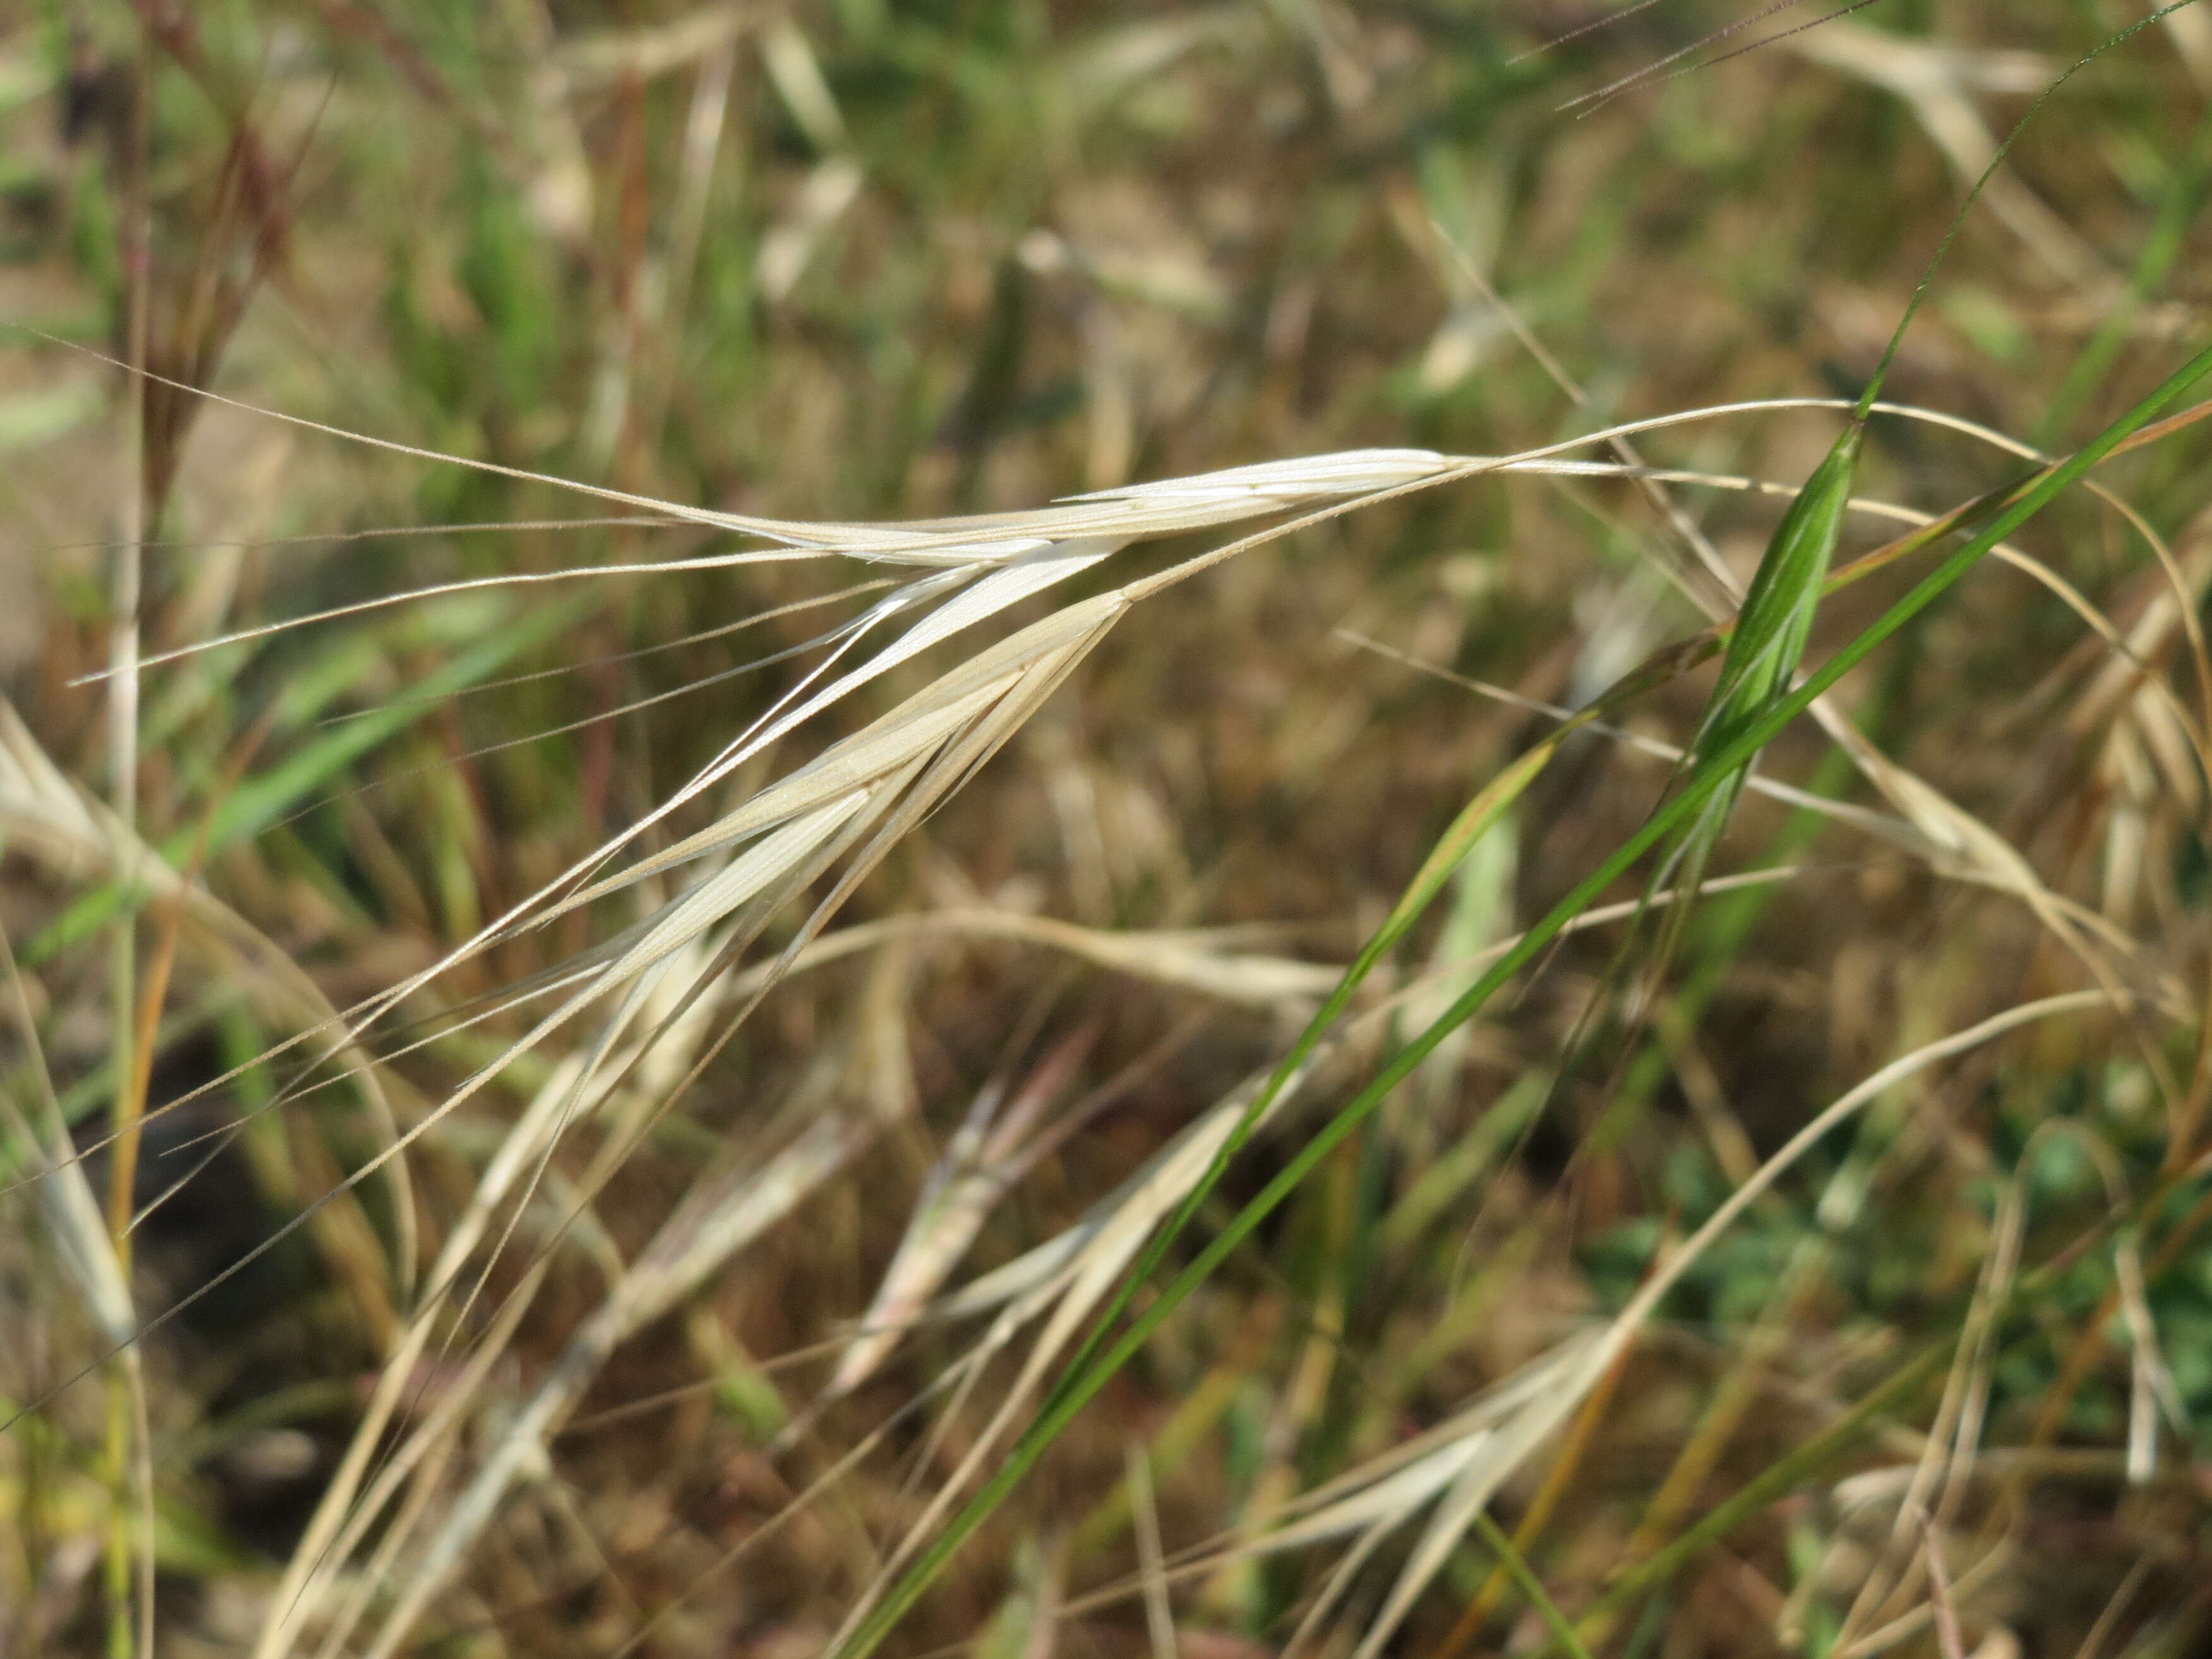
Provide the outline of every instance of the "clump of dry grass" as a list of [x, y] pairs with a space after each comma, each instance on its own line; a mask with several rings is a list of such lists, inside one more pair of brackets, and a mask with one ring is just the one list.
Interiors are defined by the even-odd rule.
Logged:
[[[1986, 422], [1933, 407], [1958, 376], [1939, 355], [1899, 359], [1917, 401], [1857, 408], [1702, 376], [1679, 413], [1615, 420], [1543, 360], [1516, 386], [1548, 397], [1538, 366], [1584, 410], [1569, 439], [1474, 404], [1462, 365], [1572, 321], [1492, 289], [1502, 178], [1452, 154], [1392, 173], [1397, 253], [1277, 267], [1227, 404], [1179, 377], [1176, 343], [1224, 315], [1218, 284], [1103, 173], [974, 131], [977, 177], [1043, 169], [1064, 216], [1001, 240], [934, 300], [931, 450], [830, 441], [821, 330], [866, 282], [854, 247], [898, 248], [901, 112], [936, 93], [871, 93], [867, 75], [944, 60], [958, 98], [1127, 137], [1263, 40], [1341, 157], [1421, 100], [1402, 35], [1326, 10], [1102, 26], [1058, 54], [856, 12], [757, 27], [720, 11], [550, 45], [537, 25], [507, 66], [456, 67], [378, 17], [325, 9], [463, 137], [466, 296], [394, 255], [380, 361], [434, 441], [334, 441], [366, 419], [310, 422], [216, 398], [202, 426], [359, 458], [344, 485], [372, 494], [388, 460], [434, 521], [503, 526], [520, 568], [463, 535], [386, 583], [349, 541], [264, 608], [274, 567], [207, 559], [102, 676], [94, 629], [46, 651], [42, 708], [85, 704], [86, 686], [147, 734], [121, 812], [104, 812], [16, 722], [0, 798], [37, 977], [19, 998], [26, 1077], [47, 1085], [9, 1142], [21, 1196], [44, 1194], [94, 1322], [9, 1387], [21, 1407], [7, 1492], [27, 1539], [106, 1490], [106, 1641], [187, 1643], [227, 1622], [260, 1653], [918, 1649], [944, 1638], [1040, 1654], [1080, 1638], [1157, 1654], [1200, 1643], [1443, 1654], [1504, 1637], [1563, 1649], [1764, 1641], [1828, 1655], [2037, 1632], [2179, 1651], [2212, 1610], [2112, 1574], [2085, 1621], [2069, 1589], [2039, 1594], [2054, 1439], [2115, 1450], [2107, 1539], [2187, 1527], [2150, 1518], [2210, 1373], [2194, 1366], [2202, 860], [2212, 678], [2197, 621], [2207, 545], [2180, 398], [2203, 358], [2062, 459], [1999, 436], [2025, 426], [2005, 384]], [[200, 1411], [305, 1443], [282, 1542], [258, 1558], [121, 1528], [124, 1497], [216, 1514], [227, 1481], [162, 1461]], [[763, 155], [780, 144], [744, 301], [771, 322], [759, 380], [717, 408], [715, 373], [685, 356], [685, 318], [735, 267], [703, 231], [735, 110]], [[1790, 38], [1905, 100], [1952, 166], [1992, 157], [1974, 100], [2024, 66], [1837, 24]], [[2098, 318], [2142, 318], [2164, 270], [2156, 238], [2134, 278], [2026, 185], [2007, 187], [2001, 233], [2021, 237]], [[573, 355], [587, 417], [566, 449], [527, 434], [558, 391], [538, 246], [599, 248], [614, 272], [589, 351]], [[274, 1212], [222, 1261], [165, 1282], [160, 1241], [196, 1180], [244, 1154]], [[270, 1274], [331, 1285], [264, 1312], [294, 1391], [217, 1377], [194, 1323]], [[46, 1446], [97, 1438], [66, 1384], [121, 1350], [138, 1450], [54, 1481]], [[1316, 318], [1386, 337], [1348, 355], [1396, 370], [1411, 416], [1314, 390], [1342, 373]], [[1140, 452], [1312, 449], [1309, 457], [1129, 484]], [[1614, 146], [1703, 107], [1694, 80], [1578, 130]], [[1617, 1030], [1602, 1024], [1626, 922], [1664, 946]], [[1850, 414], [1850, 455], [1753, 453], [1824, 409]], [[66, 1125], [99, 1084], [72, 1008], [106, 1018], [112, 1126]], [[88, 1641], [97, 1598], [38, 1590], [21, 1627]], [[728, 408], [758, 423], [736, 452], [793, 461], [743, 500], [729, 488]], [[1483, 62], [1498, 85], [1607, 87], [1585, 66]], [[1445, 309], [1432, 333], [1375, 299], [1425, 270]], [[155, 521], [218, 534], [222, 511], [134, 483]], [[150, 1577], [163, 1560], [208, 1602], [156, 1632]], [[2047, 611], [1990, 575], [1929, 608], [1985, 553], [2031, 577]], [[1634, 544], [1689, 602], [1671, 613], [1606, 545]], [[1742, 541], [1793, 500], [1739, 616]], [[245, 314], [242, 295], [204, 316], [198, 382]], [[1087, 429], [1036, 413], [1060, 352]], [[111, 992], [67, 966], [103, 928], [119, 946]], [[1563, 123], [1522, 140], [1591, 190]], [[1087, 492], [1000, 511], [1079, 465]], [[545, 503], [580, 489], [621, 516], [561, 519]], [[2199, 10], [2159, 18], [2186, 70]], [[1382, 651], [1316, 660], [1338, 623]], [[1410, 423], [1436, 448], [1344, 447]], [[847, 501], [850, 521], [788, 517], [787, 501]], [[232, 38], [155, 33], [178, 64]], [[1302, 941], [1228, 924], [1323, 919]]]

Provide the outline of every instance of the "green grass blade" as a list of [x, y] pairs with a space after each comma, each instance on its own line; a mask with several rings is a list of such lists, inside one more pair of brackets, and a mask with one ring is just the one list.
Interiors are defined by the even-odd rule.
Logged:
[[1850, 507], [1864, 433], [1863, 423], [1855, 420], [1844, 432], [1794, 498], [1774, 534], [1746, 593], [1716, 687], [1700, 726], [1699, 750], [1726, 742], [1787, 689], [1804, 651], [1811, 623]]
[[[193, 858], [196, 848], [210, 855], [253, 836], [300, 805], [314, 791], [369, 751], [441, 705], [441, 700], [498, 672], [516, 657], [556, 636], [588, 611], [588, 602], [554, 605], [497, 630], [411, 687], [404, 697], [332, 730], [265, 773], [245, 783], [219, 806], [204, 832], [194, 826], [171, 836], [160, 848], [163, 858], [179, 867]], [[120, 884], [110, 884], [85, 895], [27, 945], [21, 955], [27, 965], [36, 965], [97, 932], [131, 902]]]
[[1508, 1575], [1553, 1632], [1553, 1641], [1572, 1659], [1591, 1659], [1590, 1654], [1519, 1550], [1485, 1509], [1476, 1510], [1472, 1524]]
[[1048, 1410], [1073, 1378], [1079, 1377], [1139, 1286], [1146, 1281], [1249, 1138], [1267, 1109], [1338, 1021], [1361, 985], [1436, 898], [1462, 860], [1534, 781], [1579, 720], [1564, 726], [1509, 766], [1474, 796], [1439, 839], [1382, 927], [1372, 936], [1247, 1109], [1200, 1179], [1165, 1225], [1158, 1231], [1097, 1319], [1045, 1402]]

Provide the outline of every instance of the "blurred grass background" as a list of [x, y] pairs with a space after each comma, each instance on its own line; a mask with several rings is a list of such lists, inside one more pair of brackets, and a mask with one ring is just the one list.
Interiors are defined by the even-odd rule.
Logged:
[[[128, 356], [132, 270], [143, 267], [145, 363], [227, 397], [428, 449], [706, 507], [824, 520], [1019, 508], [1133, 480], [1357, 446], [1514, 451], [1620, 419], [1749, 398], [1855, 396], [1968, 180], [2060, 68], [2146, 9], [2118, 0], [1896, 0], [1594, 107], [1561, 109], [1753, 9], [1668, 0], [1540, 54], [1597, 9], [1546, 0], [1213, 5], [486, 0], [27, 5], [0, 19], [0, 653], [26, 741], [99, 794], [110, 562], [135, 477], [147, 512], [143, 620], [149, 651], [419, 585], [672, 557], [720, 544], [543, 484], [376, 452], [123, 378], [65, 342]], [[2154, 1060], [2196, 1098], [2188, 1043], [2032, 1032], [1901, 1088], [1699, 1264], [1567, 1448], [1515, 1484], [1499, 1513], [1559, 1606], [1578, 1614], [1621, 1572], [1779, 1464], [1786, 1478], [1655, 1594], [1595, 1631], [1606, 1652], [2200, 1652], [2211, 1618], [2212, 1258], [2192, 1113], [2163, 1109]], [[2015, 900], [1810, 814], [1747, 802], [1735, 867], [1789, 863], [1795, 875], [1714, 902], [1645, 1047], [1533, 1115], [1609, 945], [1575, 941], [1422, 1075], [1089, 1417], [902, 1634], [902, 1652], [979, 1641], [993, 1655], [1157, 1652], [1140, 1600], [1080, 1604], [1136, 1567], [1125, 1455], [1150, 1449], [1159, 1529], [1172, 1554], [1447, 1415], [1599, 1310], [1814, 1109], [1916, 1042], [2085, 981]], [[816, 1650], [961, 1444], [900, 1427], [827, 1496], [720, 1573], [713, 1564], [916, 1395], [964, 1339], [929, 1328], [784, 1449], [775, 1437], [807, 1411], [969, 1101], [1075, 1037], [1072, 1091], [1143, 1069], [991, 1212], [976, 1271], [1052, 1235], [1281, 1046], [1297, 994], [1205, 994], [954, 926], [888, 939], [782, 985], [568, 1239], [476, 1409], [488, 1436], [704, 1160], [766, 1157], [811, 1113], [849, 1113], [872, 1126], [849, 1158], [678, 1310], [626, 1343], [415, 1640], [420, 1653], [799, 1655]], [[1121, 632], [966, 791], [860, 890], [848, 924], [943, 911], [1058, 919], [1097, 930], [1240, 927], [1239, 950], [1340, 963], [1373, 927], [1467, 792], [1547, 723], [1410, 667], [1341, 630], [1561, 704], [1579, 702], [1700, 619], [1656, 573], [1678, 556], [1664, 522], [1617, 481], [1480, 480], [1302, 533], [1210, 574]], [[798, 670], [729, 671], [813, 636], [830, 594], [866, 575], [804, 565], [483, 589], [230, 645], [149, 672], [140, 715], [137, 824], [342, 1006], [433, 961], [667, 793], [787, 687]], [[1906, 341], [1890, 394], [2063, 450], [2154, 383], [2206, 331], [2212, 10], [2180, 12], [2079, 80], [2038, 119]], [[2103, 644], [2017, 571], [1980, 574], [1848, 686], [1854, 718], [2202, 1003], [2208, 967], [2204, 794], [2130, 726]], [[390, 1197], [374, 1186], [318, 1213], [141, 1344], [155, 1456], [161, 1654], [242, 1653], [354, 1420], [409, 1294]], [[97, 1382], [59, 1388], [104, 1351], [25, 1184], [0, 1211], [0, 1632], [23, 1654], [112, 1648], [116, 1585], [100, 1562], [124, 1506]], [[247, 1117], [272, 1085], [262, 1071], [154, 1120], [134, 1177], [142, 1202], [216, 1153], [139, 1228], [131, 1265], [143, 1316], [204, 1285], [374, 1150], [374, 1114], [343, 1091]], [[1786, 1464], [1972, 1304], [2006, 1193], [2027, 1206], [2023, 1261], [2041, 1269], [1988, 1352], [1983, 1454], [1944, 1521], [1976, 1565], [1845, 1628], [1938, 1411], [1942, 1371], [1889, 1399], [1867, 1431]], [[47, 1067], [88, 1145], [115, 1091], [99, 852], [10, 817], [0, 909], [27, 975], [44, 1060], [15, 1042], [9, 1087]], [[1634, 829], [1665, 769], [1589, 738], [1464, 872], [1425, 956], [1448, 962], [1510, 932]], [[186, 950], [158, 997], [157, 1106], [254, 1055], [300, 1024], [302, 993], [251, 952]], [[1298, 1556], [1224, 1568], [1177, 1589], [1171, 1638], [1191, 1659], [1280, 1649], [1327, 1563]], [[2124, 632], [2153, 616], [2168, 579], [2124, 525], [2086, 501], [2022, 542]], [[1530, 1651], [1550, 1638], [1470, 1544], [1425, 1598], [1395, 1650]], [[2189, 582], [2212, 574], [2211, 447], [2195, 428], [2129, 458], [2107, 479], [2170, 538]], [[1655, 459], [1795, 483], [1832, 434], [1832, 416], [1780, 412], [1702, 422], [1651, 440]], [[1985, 447], [1925, 426], [1883, 423], [1868, 463], [1874, 493], [1940, 512], [2011, 475]], [[526, 1064], [422, 1143], [408, 1204], [427, 1239], [544, 1075]], [[403, 1121], [496, 1048], [464, 1030], [385, 1068]], [[451, 1003], [522, 977], [583, 946], [582, 915], [507, 945], [443, 988]], [[1686, 489], [1684, 507], [1747, 574], [1774, 504]], [[1767, 768], [1822, 793], [1866, 793], [1809, 728], [1781, 743]], [[1516, 338], [1494, 290], [1588, 392], [1578, 408]], [[1671, 690], [1638, 712], [1650, 734], [1681, 739], [1698, 707]], [[1898, 590], [1887, 576], [1851, 590], [1822, 626], [1839, 631]], [[2151, 665], [2193, 696], [2170, 618]]]

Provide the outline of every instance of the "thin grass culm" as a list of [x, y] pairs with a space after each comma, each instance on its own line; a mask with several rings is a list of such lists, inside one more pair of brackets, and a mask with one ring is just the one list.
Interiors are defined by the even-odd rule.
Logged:
[[2190, 1653], [2212, 1638], [2201, 1568], [2212, 1333], [2212, 366], [2199, 274], [2212, 257], [2212, 10], [1854, 4], [1434, 9], [624, 5], [238, 4], [208, 10], [115, 4], [0, 31], [0, 1650], [337, 1659], [447, 1654], [1171, 1656]]

